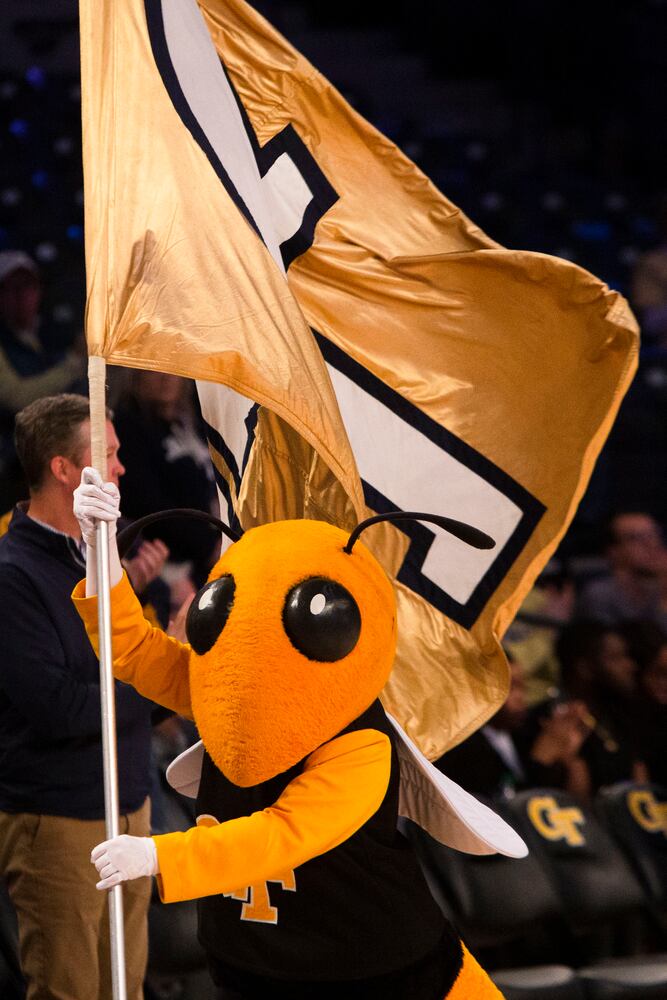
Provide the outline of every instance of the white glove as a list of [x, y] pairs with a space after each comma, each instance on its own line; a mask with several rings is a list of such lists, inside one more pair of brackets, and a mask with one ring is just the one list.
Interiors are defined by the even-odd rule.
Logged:
[[157, 852], [155, 844], [151, 837], [138, 837], [127, 835], [121, 835], [96, 845], [91, 854], [91, 859], [102, 879], [95, 885], [98, 890], [108, 889], [123, 882], [141, 877], [156, 875], [159, 871]]
[[82, 536], [87, 546], [96, 547], [96, 528], [98, 521], [108, 522], [110, 539], [116, 534], [116, 523], [120, 515], [120, 494], [117, 486], [110, 482], [104, 484], [98, 471], [90, 467], [82, 469], [81, 483], [73, 492], [73, 511], [80, 525]]

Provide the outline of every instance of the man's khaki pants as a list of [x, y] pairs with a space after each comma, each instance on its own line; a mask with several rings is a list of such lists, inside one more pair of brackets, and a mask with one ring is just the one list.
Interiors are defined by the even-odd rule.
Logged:
[[[34, 814], [11, 814], [0, 812], [0, 875], [4, 876], [18, 918], [21, 967], [27, 982], [27, 1000], [111, 1000], [111, 965], [109, 941], [108, 892], [95, 889], [99, 877], [90, 860], [91, 849], [106, 838], [104, 821], [89, 821]], [[127, 985], [128, 1000], [141, 1000], [147, 956], [147, 913], [151, 889], [151, 879], [143, 878], [123, 884]], [[119, 832], [146, 837], [150, 831], [150, 803], [147, 799], [139, 811], [120, 817]]]

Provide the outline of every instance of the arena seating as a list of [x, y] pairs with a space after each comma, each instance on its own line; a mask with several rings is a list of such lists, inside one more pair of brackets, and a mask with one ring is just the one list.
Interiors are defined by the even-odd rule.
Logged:
[[657, 935], [664, 941], [667, 930], [667, 790], [656, 785], [648, 784], [642, 785], [628, 782], [602, 789], [596, 798], [595, 811], [617, 841], [641, 883], [649, 900], [650, 910], [655, 919]]
[[574, 971], [560, 960], [557, 922], [561, 913], [558, 894], [539, 860], [532, 854], [518, 860], [497, 855], [476, 857], [451, 850], [438, 843], [415, 824], [405, 821], [404, 830], [415, 848], [431, 890], [446, 916], [453, 922], [473, 953], [489, 970], [498, 969], [492, 976], [508, 1000], [575, 1000], [584, 996], [583, 988]]
[[592, 811], [561, 790], [535, 789], [520, 793], [506, 804], [506, 812], [548, 874], [559, 896], [563, 916], [571, 933], [579, 976], [586, 982], [586, 995], [594, 1000], [624, 1000], [631, 997], [661, 998], [667, 996], [667, 959], [662, 955], [646, 953], [646, 919], [650, 904], [643, 887], [611, 835], [598, 821]]
[[[660, 853], [656, 853], [646, 880], [638, 878], [609, 830], [592, 812], [561, 791], [550, 789], [533, 789], [494, 807], [519, 830], [531, 849], [527, 858], [516, 861], [498, 856], [476, 857], [447, 850], [410, 822], [404, 829], [415, 847], [434, 895], [471, 949], [493, 973], [494, 979], [509, 1000], [544, 1000], [585, 997], [591, 1000], [623, 1000], [634, 997], [656, 1000], [667, 996], [667, 956], [654, 950], [659, 940], [645, 920], [651, 915], [653, 898], [659, 898]], [[641, 792], [649, 791], [656, 799], [635, 802], [633, 809], [648, 809], [648, 825], [659, 822], [661, 793], [645, 786], [634, 786]], [[637, 823], [641, 834], [664, 836], [661, 830], [649, 831]], [[656, 840], [655, 852], [662, 852], [662, 845]], [[607, 797], [617, 800], [620, 790]]]

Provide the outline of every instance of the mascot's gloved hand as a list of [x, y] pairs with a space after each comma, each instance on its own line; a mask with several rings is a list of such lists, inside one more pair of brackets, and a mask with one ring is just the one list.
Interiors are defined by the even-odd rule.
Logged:
[[87, 546], [86, 561], [86, 596], [91, 597], [97, 595], [96, 528], [99, 521], [107, 522], [109, 534], [109, 564], [110, 586], [114, 586], [122, 579], [122, 568], [115, 539], [117, 521], [120, 515], [120, 494], [117, 486], [110, 482], [104, 483], [98, 471], [90, 467], [82, 469], [80, 485], [73, 492], [73, 511], [80, 525], [82, 536]]
[[149, 837], [138, 837], [127, 835], [121, 835], [96, 845], [91, 854], [91, 859], [102, 879], [95, 887], [99, 890], [108, 889], [123, 882], [141, 877], [156, 875], [159, 871], [157, 852], [153, 839]]
[[112, 538], [116, 532], [116, 523], [120, 515], [120, 494], [117, 486], [110, 482], [104, 483], [99, 472], [91, 467], [87, 467], [82, 470], [81, 484], [73, 491], [73, 511], [80, 525], [82, 536], [87, 546], [96, 547], [96, 528], [99, 521], [107, 522], [109, 529], [109, 537]]

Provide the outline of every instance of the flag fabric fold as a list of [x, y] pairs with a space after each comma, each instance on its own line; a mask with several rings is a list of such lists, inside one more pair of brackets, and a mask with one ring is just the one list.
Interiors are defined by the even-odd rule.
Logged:
[[250, 6], [237, 0], [81, 0], [83, 117], [89, 348], [112, 363], [166, 370], [197, 379], [220, 491], [243, 527], [283, 517], [321, 517], [349, 528], [364, 513], [418, 509], [466, 520], [495, 538], [495, 549], [481, 553], [429, 524], [376, 525], [363, 535], [396, 584], [400, 635], [396, 665], [382, 701], [429, 759], [434, 759], [488, 719], [506, 697], [507, 669], [499, 640], [570, 523], [637, 363], [637, 325], [623, 298], [575, 264], [541, 254], [505, 249], [484, 234], [389, 141], [353, 110], [330, 83]]

